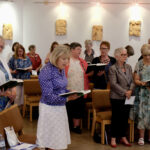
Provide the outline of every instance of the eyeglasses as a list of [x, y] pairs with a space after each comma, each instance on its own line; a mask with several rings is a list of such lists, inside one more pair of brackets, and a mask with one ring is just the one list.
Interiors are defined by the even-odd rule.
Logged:
[[99, 49], [104, 50], [108, 50], [108, 48], [104, 48], [102, 47]]
[[127, 56], [127, 54], [121, 54], [121, 56]]

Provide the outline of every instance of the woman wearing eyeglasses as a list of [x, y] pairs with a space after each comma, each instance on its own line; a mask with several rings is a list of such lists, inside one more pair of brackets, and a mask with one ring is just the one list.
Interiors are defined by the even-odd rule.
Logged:
[[142, 52], [143, 59], [140, 60], [136, 65], [135, 70], [135, 74], [134, 78], [136, 86], [137, 86], [139, 91], [136, 96], [135, 107], [135, 108], [137, 115], [137, 127], [139, 130], [139, 137], [140, 135], [138, 142], [139, 145], [144, 145], [144, 135], [146, 128], [148, 131], [148, 141], [150, 144], [150, 84], [147, 84], [146, 80], [150, 80], [150, 44], [144, 44], [141, 49], [141, 54]]
[[107, 87], [108, 77], [108, 73], [109, 67], [113, 65], [116, 61], [115, 58], [109, 56], [108, 53], [110, 50], [110, 43], [107, 41], [102, 41], [100, 45], [100, 51], [101, 55], [100, 56], [93, 59], [92, 64], [103, 63], [107, 64], [104, 71], [94, 70], [93, 72], [93, 76], [94, 88], [99, 89], [106, 89]]
[[111, 145], [112, 147], [116, 147], [116, 139], [117, 137], [121, 138], [121, 142], [126, 146], [131, 146], [126, 137], [126, 131], [128, 126], [128, 122], [130, 107], [130, 105], [125, 105], [125, 99], [127, 98], [129, 99], [133, 93], [134, 85], [131, 66], [125, 63], [127, 58], [127, 50], [124, 48], [119, 48], [115, 50], [114, 54], [116, 59], [116, 63], [112, 66], [110, 67], [109, 71], [110, 91], [110, 96], [112, 107], [112, 112], [111, 131], [111, 137], [112, 135], [111, 141]]

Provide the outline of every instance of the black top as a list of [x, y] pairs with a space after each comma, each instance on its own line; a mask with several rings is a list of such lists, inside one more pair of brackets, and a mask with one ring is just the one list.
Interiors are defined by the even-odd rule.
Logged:
[[[108, 74], [109, 67], [113, 65], [114, 63], [115, 65], [116, 59], [115, 58], [108, 56], [110, 60], [109, 64], [105, 67], [105, 76], [104, 74], [101, 76], [97, 76], [98, 71], [94, 71], [93, 80], [94, 84], [94, 88], [99, 89], [106, 89], [107, 88]], [[102, 63], [101, 61], [100, 63], [101, 57], [102, 56], [98, 57], [97, 57], [93, 59], [92, 64]]]

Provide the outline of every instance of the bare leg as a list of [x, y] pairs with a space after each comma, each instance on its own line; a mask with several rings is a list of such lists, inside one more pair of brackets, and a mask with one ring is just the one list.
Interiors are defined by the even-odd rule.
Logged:
[[125, 144], [129, 144], [129, 143], [126, 137], [123, 137], [121, 138], [122, 140]]
[[[144, 129], [139, 129], [140, 138], [143, 138], [144, 140], [144, 136], [145, 130]], [[149, 131], [149, 133], [150, 133], [150, 132]]]
[[111, 138], [111, 145], [116, 145], [116, 138]]
[[76, 127], [80, 126], [80, 121], [82, 120], [78, 119], [73, 119], [73, 126]]

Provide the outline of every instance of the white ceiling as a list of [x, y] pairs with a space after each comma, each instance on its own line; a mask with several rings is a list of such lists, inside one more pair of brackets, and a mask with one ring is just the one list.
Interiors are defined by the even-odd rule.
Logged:
[[66, 2], [70, 3], [68, 2], [72, 3], [71, 2], [75, 3], [80, 2], [86, 2], [84, 3], [89, 2], [98, 2], [99, 1], [103, 3], [131, 3], [135, 2], [142, 3], [150, 3], [150, 0], [32, 0], [35, 2], [47, 2], [45, 1], [50, 2], [61, 2], [59, 1]]

